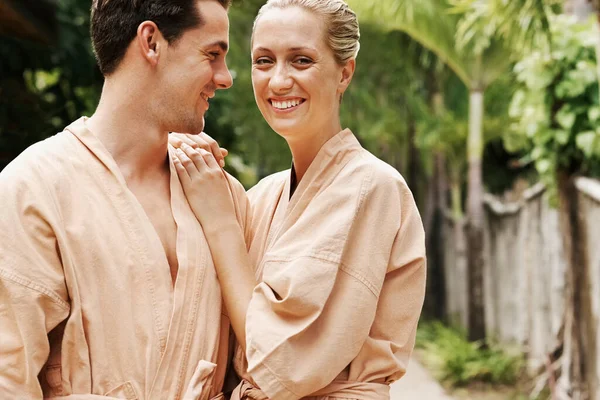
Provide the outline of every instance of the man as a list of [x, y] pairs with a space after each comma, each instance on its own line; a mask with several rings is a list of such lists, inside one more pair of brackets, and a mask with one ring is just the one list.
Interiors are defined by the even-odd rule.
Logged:
[[[99, 105], [92, 118], [81, 118], [60, 133], [29, 148], [0, 173], [0, 397], [4, 399], [60, 398], [65, 399], [220, 399], [227, 359], [229, 322], [222, 309], [221, 296], [210, 253], [201, 228], [188, 205], [168, 154], [168, 131], [199, 133], [204, 127], [203, 116], [216, 90], [231, 87], [232, 81], [224, 59], [228, 48], [228, 0], [95, 0], [92, 6], [92, 42], [105, 83]], [[230, 180], [240, 223], [245, 221], [246, 202], [240, 183]]]

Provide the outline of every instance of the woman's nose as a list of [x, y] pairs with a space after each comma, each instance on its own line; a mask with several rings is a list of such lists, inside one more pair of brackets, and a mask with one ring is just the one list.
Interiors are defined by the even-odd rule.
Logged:
[[277, 66], [274, 70], [273, 76], [271, 78], [269, 84], [270, 88], [275, 92], [279, 92], [291, 89], [293, 85], [293, 80], [289, 72], [289, 70], [286, 66], [282, 65], [283, 66]]

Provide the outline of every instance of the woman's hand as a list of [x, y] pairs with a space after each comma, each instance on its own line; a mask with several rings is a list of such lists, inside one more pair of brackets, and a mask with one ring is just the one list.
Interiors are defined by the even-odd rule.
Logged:
[[211, 153], [201, 148], [195, 149], [183, 141], [176, 150], [173, 161], [181, 183], [191, 208], [207, 234], [215, 232], [232, 224], [238, 224], [231, 192], [224, 172]]
[[218, 142], [204, 132], [195, 135], [175, 133], [171, 133], [169, 136], [169, 144], [170, 144], [177, 149], [184, 143], [195, 149], [202, 149], [212, 154], [220, 166], [224, 168], [225, 164], [224, 157], [228, 156], [228, 150], [219, 146]]

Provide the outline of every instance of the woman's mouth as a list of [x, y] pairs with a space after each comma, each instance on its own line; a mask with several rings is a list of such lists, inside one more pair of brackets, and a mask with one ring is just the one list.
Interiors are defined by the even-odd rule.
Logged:
[[269, 99], [269, 102], [276, 111], [283, 112], [289, 112], [294, 110], [307, 100], [300, 98], [293, 98], [295, 99], [283, 100], [279, 100]]

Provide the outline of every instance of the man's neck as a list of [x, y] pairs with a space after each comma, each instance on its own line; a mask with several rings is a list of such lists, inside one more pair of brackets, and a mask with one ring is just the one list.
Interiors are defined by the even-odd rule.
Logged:
[[138, 96], [130, 91], [124, 93], [123, 89], [114, 90], [110, 83], [106, 83], [104, 87], [101, 100], [95, 113], [86, 123], [89, 129], [95, 134], [112, 156], [127, 181], [143, 182], [147, 179], [154, 179], [159, 175], [163, 175], [168, 168], [167, 160], [168, 138], [168, 132], [162, 130], [158, 122], [152, 118], [150, 109], [144, 99], [149, 97]]

